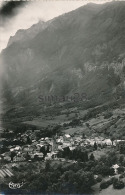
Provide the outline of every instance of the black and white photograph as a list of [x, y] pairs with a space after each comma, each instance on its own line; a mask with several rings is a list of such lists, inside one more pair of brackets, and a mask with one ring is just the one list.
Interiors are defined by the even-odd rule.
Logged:
[[49, 0], [0, 0], [0, 195], [112, 195], [125, 195], [125, 0]]

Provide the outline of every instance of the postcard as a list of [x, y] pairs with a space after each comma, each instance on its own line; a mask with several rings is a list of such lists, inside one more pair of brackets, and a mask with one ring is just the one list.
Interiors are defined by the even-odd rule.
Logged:
[[125, 1], [97, 0], [20, 0], [16, 1], [8, 0], [0, 0], [0, 195], [41, 195], [46, 194], [61, 195], [65, 194], [80, 195], [125, 195]]

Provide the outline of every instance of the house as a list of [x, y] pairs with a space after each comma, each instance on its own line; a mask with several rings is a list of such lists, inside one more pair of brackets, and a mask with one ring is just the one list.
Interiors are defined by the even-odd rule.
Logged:
[[71, 136], [69, 134], [65, 134], [63, 137], [63, 140], [66, 141], [70, 140]]
[[47, 144], [38, 144], [37, 147], [39, 147], [39, 151], [42, 152], [43, 152], [44, 156], [45, 155], [53, 150], [53, 146], [51, 144], [45, 143]]
[[58, 150], [63, 151], [63, 148], [62, 147], [64, 146], [60, 145], [58, 146]]
[[63, 144], [63, 146], [71, 146], [71, 143], [68, 141], [64, 141]]
[[94, 175], [94, 179], [97, 179], [98, 177], [98, 175]]
[[[3, 160], [5, 160], [9, 162], [11, 161], [11, 160], [10, 156], [6, 155], [8, 156], [3, 156]], [[1, 156], [2, 158], [2, 155]]]
[[49, 141], [49, 137], [46, 137], [45, 140], [48, 141]]
[[45, 139], [43, 138], [42, 138], [38, 141], [43, 141]]
[[70, 151], [72, 151], [76, 149], [75, 145], [74, 147], [70, 146], [72, 147], [69, 147]]
[[74, 138], [75, 144], [76, 142], [79, 143], [82, 141], [83, 141], [81, 137], [79, 136], [78, 136]]
[[93, 146], [95, 142], [95, 140], [93, 139], [87, 139], [83, 141], [84, 145], [89, 145]]
[[52, 152], [52, 159], [57, 159], [57, 153], [59, 152]]
[[22, 147], [22, 151], [26, 152], [30, 152], [36, 150], [37, 150], [37, 146], [35, 145], [26, 145]]
[[44, 156], [42, 152], [38, 152], [34, 153], [34, 158], [36, 158], [43, 159], [43, 155]]
[[[53, 150], [53, 146], [52, 145], [47, 143], [47, 144], [44, 145], [45, 151], [51, 152]], [[56, 149], [57, 151], [57, 146]]]
[[27, 137], [25, 135], [21, 135], [21, 139], [25, 144], [27, 141]]
[[40, 130], [35, 130], [35, 133], [40, 133], [42, 131]]
[[14, 149], [14, 150], [19, 151], [22, 149], [20, 146], [16, 146]]
[[35, 132], [32, 132], [30, 135], [30, 139], [35, 140], [36, 140], [36, 136]]
[[29, 153], [31, 159], [34, 159], [34, 153]]
[[82, 143], [81, 142], [80, 146], [84, 146], [86, 144]]
[[107, 146], [111, 146], [112, 145], [112, 141], [110, 139], [106, 139], [103, 141], [101, 142], [107, 145]]
[[35, 141], [31, 144], [33, 145], [37, 145], [37, 143], [39, 142]]
[[13, 163], [12, 166], [12, 168], [16, 168], [14, 167], [18, 168], [19, 166], [19, 164]]
[[68, 138], [72, 137], [68, 134], [65, 134], [66, 139], [67, 138]]
[[26, 133], [29, 134], [33, 132], [33, 130], [27, 130]]
[[11, 153], [13, 150], [14, 152], [14, 148], [10, 148]]
[[64, 140], [62, 136], [60, 136], [57, 140], [56, 138], [56, 142], [59, 143], [63, 143]]
[[28, 145], [24, 145], [22, 148], [23, 151], [29, 151], [29, 146]]
[[32, 143], [36, 142], [35, 138], [34, 140], [33, 138]]
[[20, 152], [19, 151], [15, 157], [14, 155], [13, 161], [16, 162], [24, 161], [25, 159], [22, 153]]
[[119, 165], [117, 164], [116, 164], [111, 167], [114, 169], [116, 175], [118, 172]]
[[52, 159], [52, 155], [49, 153], [48, 152], [45, 158], [45, 160], [51, 160]]
[[86, 139], [86, 142], [85, 142], [88, 146], [88, 144], [92, 146], [94, 146], [95, 140], [93, 139]]
[[38, 150], [37, 145], [31, 145], [28, 147], [28, 151], [31, 152]]
[[50, 152], [52, 153], [47, 153], [47, 156], [46, 154], [45, 160], [48, 160], [57, 159], [57, 152]]
[[39, 151], [43, 146], [44, 148], [44, 145], [40, 143], [41, 144], [37, 144], [36, 146]]

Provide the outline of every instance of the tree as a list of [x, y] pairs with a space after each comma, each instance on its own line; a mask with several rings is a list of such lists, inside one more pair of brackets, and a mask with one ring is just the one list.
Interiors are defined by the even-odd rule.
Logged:
[[114, 168], [110, 168], [110, 172], [109, 173], [110, 175], [114, 175], [115, 173]]
[[50, 171], [51, 167], [50, 162], [48, 159], [45, 164], [45, 171], [48, 171], [46, 172]]
[[11, 159], [12, 162], [13, 160], [13, 159], [16, 155], [16, 154], [13, 150], [10, 155]]
[[25, 158], [27, 161], [30, 159], [30, 156], [28, 152], [27, 151]]
[[89, 123], [86, 123], [86, 125], [89, 129], [90, 126]]
[[47, 153], [46, 149], [45, 151], [45, 146], [44, 146], [40, 148], [40, 152], [42, 152], [44, 156], [44, 159]]
[[71, 152], [69, 148], [70, 147], [66, 147], [65, 149], [64, 147], [64, 152], [63, 153], [65, 158], [69, 158], [69, 156]]
[[95, 159], [94, 155], [92, 154], [94, 153], [92, 153], [89, 158], [89, 160], [94, 161]]
[[81, 122], [80, 119], [74, 119], [68, 124], [71, 125], [72, 127], [81, 126]]
[[97, 145], [95, 141], [94, 145], [94, 149], [97, 150]]
[[114, 137], [111, 137], [112, 144], [112, 146], [115, 139]]
[[88, 192], [89, 189], [90, 191], [92, 184], [93, 186], [95, 182], [93, 173], [91, 172], [81, 172], [81, 173], [79, 177], [77, 182], [78, 184], [78, 189], [80, 193], [84, 193]]
[[114, 152], [109, 152], [108, 156], [105, 160], [105, 164], [108, 166], [112, 166], [113, 164], [117, 163], [118, 158], [117, 157], [116, 153], [113, 151]]
[[124, 156], [122, 154], [119, 158], [119, 161], [122, 166], [124, 160]]
[[85, 137], [85, 133], [83, 133], [82, 136], [83, 140]]
[[29, 136], [27, 136], [27, 144], [31, 144], [32, 142]]
[[125, 154], [125, 144], [121, 144], [123, 145], [120, 145], [120, 154]]
[[96, 174], [100, 174], [104, 176], [112, 175], [113, 173], [114, 172], [110, 169], [111, 168], [101, 163], [97, 163], [99, 164], [95, 166], [94, 173]]

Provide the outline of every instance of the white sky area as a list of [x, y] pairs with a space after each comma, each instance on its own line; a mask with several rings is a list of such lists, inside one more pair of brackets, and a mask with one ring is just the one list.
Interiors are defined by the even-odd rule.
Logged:
[[[17, 15], [13, 17], [8, 19], [4, 24], [4, 26], [0, 27], [0, 51], [6, 47], [8, 41], [10, 36], [12, 36], [20, 29], [26, 29], [28, 28], [39, 21], [40, 20], [46, 21], [65, 13], [76, 9], [86, 4], [91, 2], [100, 4], [103, 3], [111, 1], [111, 0], [67, 0], [48, 0], [50, 1], [44, 0], [36, 0], [27, 4], [22, 8], [18, 9], [18, 13]], [[2, 5], [3, 1], [0, 0], [0, 8]]]

